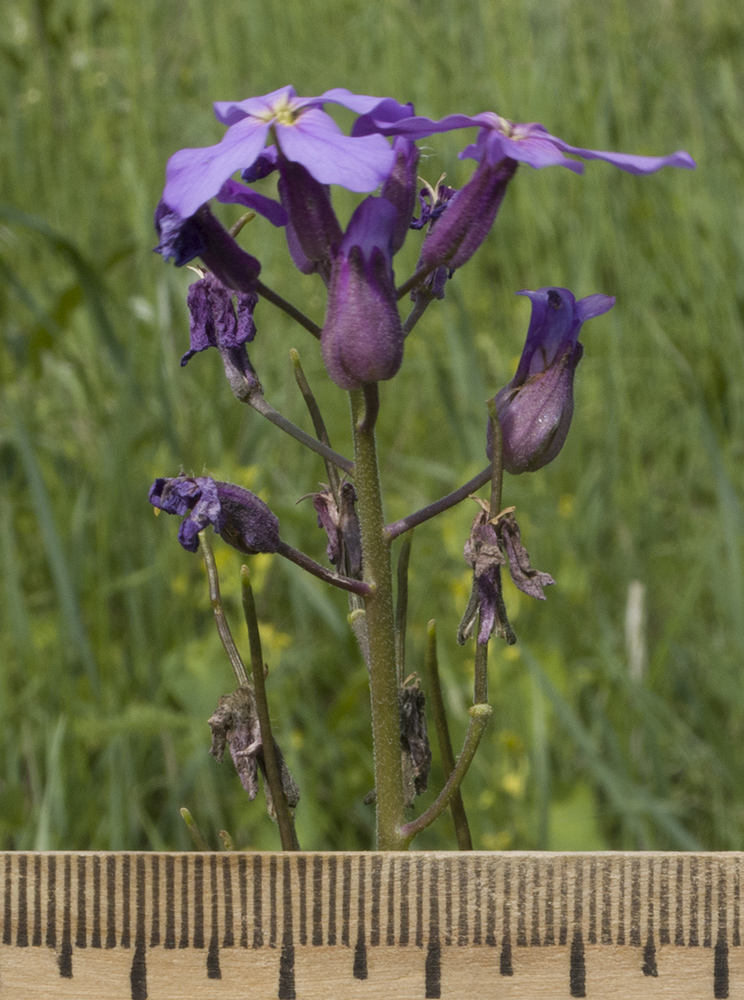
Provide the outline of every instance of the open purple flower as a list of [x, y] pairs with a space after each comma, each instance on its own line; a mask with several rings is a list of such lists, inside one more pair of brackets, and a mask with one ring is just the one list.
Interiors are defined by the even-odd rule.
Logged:
[[326, 318], [321, 335], [321, 343], [325, 365], [333, 381], [343, 389], [358, 389], [364, 385], [392, 378], [399, 369], [403, 358], [404, 336], [398, 312], [392, 265], [393, 242], [398, 215], [394, 206], [384, 198], [367, 197], [356, 209], [332, 261]]
[[214, 106], [215, 116], [229, 127], [221, 142], [213, 146], [180, 150], [171, 157], [167, 165], [164, 201], [184, 218], [191, 217], [202, 204], [218, 194], [225, 181], [237, 171], [249, 168], [259, 159], [270, 136], [287, 159], [302, 164], [316, 180], [323, 184], [338, 184], [356, 192], [372, 191], [384, 181], [393, 169], [395, 157], [387, 142], [379, 135], [370, 134], [359, 137], [345, 136], [331, 117], [323, 109], [324, 103], [335, 103], [361, 114], [373, 115], [376, 111], [387, 121], [396, 113], [407, 117], [412, 109], [389, 99], [356, 95], [343, 88], [334, 88], [315, 98], [298, 97], [293, 87], [287, 86], [269, 94], [237, 102], [217, 102]]
[[666, 166], [694, 169], [695, 163], [688, 153], [681, 151], [659, 157], [599, 151], [573, 146], [552, 135], [539, 123], [514, 123], [492, 112], [483, 112], [473, 116], [455, 114], [436, 120], [421, 116], [401, 117], [386, 117], [381, 110], [362, 114], [353, 127], [352, 134], [360, 137], [373, 133], [391, 136], [405, 136], [415, 139], [461, 128], [476, 127], [480, 129], [476, 143], [469, 146], [459, 154], [461, 159], [470, 158], [496, 165], [505, 159], [527, 163], [535, 169], [558, 164], [581, 174], [584, 168], [582, 164], [563, 155], [567, 153], [589, 160], [596, 159], [604, 160], [630, 173], [642, 175], [654, 172]]
[[[577, 341], [581, 327], [586, 320], [604, 314], [614, 305], [614, 297], [596, 294], [577, 301], [571, 292], [562, 288], [542, 288], [535, 291], [518, 292], [532, 300], [532, 313], [526, 341], [515, 376], [494, 398], [502, 431], [504, 469], [514, 475], [541, 468], [556, 457], [566, 440], [573, 413], [573, 386], [575, 370], [583, 354], [583, 345]], [[489, 421], [488, 440], [488, 455], [492, 452], [492, 435]]]
[[684, 151], [658, 157], [599, 151], [572, 146], [551, 134], [539, 123], [516, 124], [490, 111], [471, 116], [454, 114], [437, 121], [423, 116], [404, 117], [398, 114], [385, 114], [383, 108], [360, 116], [353, 126], [352, 135], [363, 136], [373, 133], [416, 139], [461, 128], [478, 127], [477, 142], [466, 147], [459, 157], [475, 159], [479, 165], [469, 182], [450, 200], [446, 210], [427, 236], [422, 252], [421, 267], [430, 268], [445, 264], [451, 269], [462, 266], [482, 243], [495, 219], [507, 186], [519, 163], [525, 163], [537, 169], [559, 164], [578, 173], [583, 173], [584, 164], [563, 154], [568, 153], [588, 160], [600, 159], [633, 174], [648, 174], [667, 166], [695, 168], [695, 161]]
[[152, 505], [168, 513], [185, 517], [179, 529], [178, 540], [187, 551], [198, 551], [198, 533], [211, 524], [216, 532], [229, 544], [243, 553], [276, 552], [279, 546], [279, 521], [267, 505], [250, 491], [229, 483], [216, 481], [209, 477], [194, 477], [179, 476], [171, 479], [161, 478], [156, 480], [149, 492], [149, 500]]

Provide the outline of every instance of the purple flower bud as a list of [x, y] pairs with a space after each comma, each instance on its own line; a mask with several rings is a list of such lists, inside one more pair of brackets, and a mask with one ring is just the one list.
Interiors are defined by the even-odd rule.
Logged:
[[178, 535], [179, 543], [189, 551], [198, 551], [198, 533], [210, 524], [227, 543], [242, 553], [275, 552], [279, 545], [279, 522], [268, 506], [251, 492], [233, 484], [216, 481], [209, 477], [193, 477], [179, 476], [171, 479], [161, 478], [156, 480], [149, 492], [149, 500], [152, 505], [168, 513], [184, 516]]
[[[504, 469], [514, 475], [541, 468], [556, 457], [566, 440], [573, 413], [573, 386], [575, 370], [583, 354], [583, 345], [577, 341], [583, 321], [607, 312], [615, 303], [614, 297], [596, 294], [577, 301], [571, 292], [562, 288], [542, 288], [536, 291], [521, 291], [532, 300], [532, 314], [525, 345], [515, 376], [494, 398], [502, 431]], [[489, 422], [488, 439], [488, 455], [492, 454], [492, 434]]]
[[397, 213], [397, 219], [392, 242], [392, 251], [394, 256], [402, 247], [413, 219], [417, 188], [417, 171], [419, 152], [412, 140], [402, 136], [395, 138], [393, 145], [395, 156], [395, 165], [391, 174], [383, 186], [380, 195], [393, 205]]
[[315, 180], [306, 168], [299, 163], [291, 162], [280, 156], [279, 161], [280, 178], [278, 188], [282, 204], [286, 211], [288, 220], [286, 230], [290, 253], [295, 264], [303, 274], [319, 272], [327, 284], [330, 276], [332, 247], [340, 243], [343, 235], [330, 200], [328, 187]]
[[155, 249], [166, 261], [173, 258], [177, 266], [182, 266], [198, 256], [224, 285], [242, 292], [251, 292], [261, 269], [259, 261], [243, 250], [205, 206], [186, 220], [161, 200], [156, 210], [154, 220], [161, 242]]
[[321, 337], [324, 362], [333, 381], [343, 389], [359, 389], [365, 384], [392, 378], [399, 369], [403, 359], [404, 335], [399, 318], [392, 266], [392, 242], [397, 220], [396, 208], [383, 198], [368, 197], [356, 209], [341, 243], [332, 261], [326, 318]]

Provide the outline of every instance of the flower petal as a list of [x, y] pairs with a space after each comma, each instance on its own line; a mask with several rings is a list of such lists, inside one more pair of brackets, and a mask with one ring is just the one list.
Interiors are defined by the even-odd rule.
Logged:
[[183, 149], [175, 153], [168, 162], [166, 169], [166, 183], [162, 198], [170, 207], [184, 218], [190, 217], [205, 203], [218, 194], [224, 183], [233, 173], [251, 164], [256, 160], [264, 145], [269, 131], [269, 125], [253, 118], [240, 120], [230, 127], [220, 143], [213, 146]]
[[382, 136], [374, 135], [358, 138], [346, 137], [330, 116], [315, 107], [307, 111], [291, 126], [276, 124], [277, 139], [282, 151], [287, 158], [305, 166], [315, 179], [324, 184], [338, 184], [356, 192], [372, 191], [386, 180], [395, 165], [395, 154]]
[[282, 227], [286, 225], [287, 219], [286, 211], [279, 203], [270, 198], [255, 192], [242, 183], [229, 178], [222, 186], [216, 196], [219, 202], [229, 204], [234, 203], [246, 206], [264, 217], [276, 227]]

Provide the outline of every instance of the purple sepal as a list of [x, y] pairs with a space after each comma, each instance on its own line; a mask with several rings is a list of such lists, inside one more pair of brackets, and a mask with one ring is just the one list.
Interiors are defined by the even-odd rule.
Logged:
[[178, 540], [187, 551], [198, 551], [198, 533], [211, 524], [216, 532], [229, 544], [243, 553], [275, 552], [279, 544], [279, 522], [268, 506], [254, 494], [236, 485], [213, 480], [209, 477], [192, 477], [181, 476], [169, 479], [158, 478], [149, 491], [149, 500], [152, 505], [168, 513], [185, 516], [179, 529]]
[[[575, 370], [583, 354], [583, 345], [577, 341], [583, 321], [608, 311], [614, 304], [615, 298], [602, 295], [593, 295], [577, 301], [571, 292], [562, 288], [543, 288], [536, 291], [522, 291], [532, 302], [532, 315], [525, 345], [515, 376], [494, 398], [502, 431], [504, 469], [514, 475], [542, 468], [558, 455], [567, 437], [573, 414], [573, 389]], [[489, 421], [488, 432], [488, 454], [492, 452], [492, 433]]]
[[275, 171], [278, 166], [278, 151], [276, 145], [272, 145], [265, 148], [252, 165], [242, 171], [241, 178], [247, 183], [252, 183], [265, 178]]
[[394, 256], [402, 247], [414, 216], [417, 188], [417, 169], [419, 153], [414, 143], [405, 137], [396, 137], [392, 147], [395, 157], [395, 166], [382, 188], [380, 195], [393, 205], [397, 213], [397, 218], [392, 243], [392, 251]]
[[486, 163], [479, 164], [468, 183], [449, 198], [441, 214], [432, 223], [423, 243], [418, 267], [429, 268], [446, 264], [451, 271], [463, 266], [477, 250], [490, 231], [504, 196], [508, 183], [516, 171], [517, 163], [507, 160], [494, 167]]
[[332, 263], [326, 318], [321, 337], [324, 362], [331, 377], [342, 389], [359, 389], [365, 384], [392, 378], [399, 370], [403, 357], [404, 336], [399, 317], [392, 268], [392, 242], [397, 220], [397, 211], [386, 199], [369, 197], [356, 209]]
[[280, 177], [278, 187], [281, 200], [287, 216], [287, 236], [290, 253], [295, 264], [302, 273], [319, 272], [327, 283], [330, 275], [332, 248], [340, 243], [343, 234], [331, 204], [328, 188], [314, 179], [306, 168], [299, 164], [280, 157], [279, 165]]
[[286, 225], [286, 212], [280, 204], [272, 199], [257, 193], [239, 182], [229, 179], [222, 186], [216, 197], [222, 203], [232, 203], [241, 204], [263, 216], [276, 227], [282, 227]]

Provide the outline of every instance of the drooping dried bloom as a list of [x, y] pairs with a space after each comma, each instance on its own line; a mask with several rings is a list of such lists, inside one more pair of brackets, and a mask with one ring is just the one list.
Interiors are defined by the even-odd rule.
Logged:
[[365, 384], [392, 378], [399, 369], [403, 359], [404, 335], [399, 316], [392, 267], [392, 242], [397, 220], [396, 209], [386, 199], [369, 197], [359, 205], [353, 215], [332, 263], [326, 317], [321, 337], [324, 362], [333, 381], [343, 389], [359, 389]]
[[259, 498], [249, 491], [233, 484], [216, 481], [209, 477], [192, 477], [181, 476], [170, 479], [162, 478], [156, 480], [149, 492], [150, 504], [166, 512], [184, 517], [177, 536], [182, 546], [189, 551], [196, 552], [198, 548], [198, 533], [209, 525], [229, 544], [242, 553], [275, 552], [279, 545], [279, 522], [268, 506]]
[[[210, 752], [218, 762], [222, 762], [227, 745], [244, 789], [252, 802], [255, 798], [258, 790], [258, 771], [263, 775], [268, 812], [275, 819], [275, 810], [269, 786], [266, 780], [265, 759], [265, 750], [262, 740], [253, 689], [249, 686], [242, 686], [230, 694], [221, 697], [217, 708], [208, 721], [212, 734], [212, 744]], [[293, 809], [297, 806], [300, 796], [299, 789], [291, 774], [278, 744], [274, 740], [274, 749], [282, 786], [288, 806]]]
[[399, 718], [403, 772], [404, 800], [407, 807], [413, 806], [415, 797], [424, 793], [427, 788], [432, 755], [428, 737], [425, 709], [425, 695], [417, 682], [399, 687], [398, 692]]
[[[583, 321], [606, 313], [615, 303], [614, 297], [596, 294], [577, 301], [571, 292], [562, 288], [543, 288], [536, 291], [521, 291], [532, 300], [532, 314], [525, 345], [515, 376], [494, 398], [502, 431], [504, 469], [514, 475], [541, 468], [556, 457], [566, 440], [573, 413], [573, 387], [575, 370], [583, 354], [583, 345], [577, 341]], [[490, 458], [492, 447], [492, 433], [489, 421], [488, 434], [488, 452]]]
[[357, 579], [362, 577], [362, 558], [361, 531], [355, 507], [356, 491], [351, 483], [345, 482], [341, 485], [338, 506], [330, 489], [312, 495], [314, 506], [318, 516], [318, 525], [327, 533], [327, 555], [329, 562], [347, 576]]
[[376, 110], [387, 120], [393, 107], [401, 116], [409, 115], [412, 109], [389, 99], [356, 95], [343, 88], [334, 88], [315, 98], [298, 97], [293, 87], [288, 86], [263, 96], [250, 98], [241, 102], [217, 102], [214, 106], [215, 116], [229, 128], [220, 143], [213, 146], [180, 150], [171, 157], [167, 166], [163, 200], [184, 219], [193, 215], [201, 205], [217, 195], [223, 185], [236, 171], [250, 168], [262, 155], [270, 135], [286, 159], [302, 164], [320, 184], [338, 184], [356, 192], [372, 191], [385, 181], [394, 167], [394, 154], [382, 136], [370, 134], [362, 137], [345, 136], [333, 120], [322, 108], [325, 103], [338, 104], [360, 114], [374, 114]]
[[487, 505], [479, 501], [480, 506], [464, 549], [464, 555], [474, 574], [472, 595], [458, 632], [458, 640], [462, 645], [472, 633], [480, 611], [479, 645], [487, 643], [491, 634], [495, 632], [509, 644], [516, 642], [516, 637], [509, 623], [502, 594], [501, 567], [508, 566], [514, 584], [527, 595], [540, 600], [545, 600], [543, 588], [556, 582], [550, 575], [532, 568], [528, 554], [521, 541], [521, 535], [512, 509], [508, 509], [493, 519], [489, 518]]
[[154, 218], [155, 227], [160, 238], [160, 243], [155, 249], [167, 261], [172, 259], [179, 268], [198, 256], [222, 284], [229, 288], [247, 293], [252, 291], [261, 269], [260, 263], [256, 258], [244, 251], [205, 206], [190, 218], [184, 218], [161, 201], [156, 210]]
[[252, 316], [259, 297], [254, 293], [235, 292], [236, 306], [233, 305], [233, 292], [216, 279], [214, 275], [208, 274], [188, 287], [187, 303], [190, 314], [190, 349], [181, 358], [181, 366], [185, 366], [194, 355], [212, 346], [218, 349], [222, 357], [226, 375], [236, 397], [242, 399], [253, 390], [260, 389], [260, 383], [252, 366], [245, 345], [253, 341], [257, 329]]

